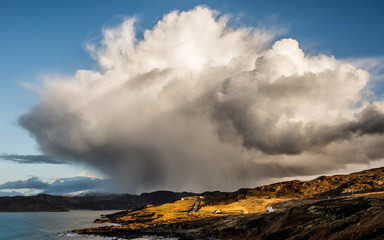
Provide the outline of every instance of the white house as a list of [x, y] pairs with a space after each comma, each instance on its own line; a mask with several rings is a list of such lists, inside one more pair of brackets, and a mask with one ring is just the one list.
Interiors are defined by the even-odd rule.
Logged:
[[274, 210], [271, 206], [266, 209], [266, 213], [270, 213], [275, 211]]

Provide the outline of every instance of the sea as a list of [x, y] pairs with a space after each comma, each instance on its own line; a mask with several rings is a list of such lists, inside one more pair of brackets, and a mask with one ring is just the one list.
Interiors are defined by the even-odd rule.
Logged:
[[[71, 230], [101, 226], [104, 224], [99, 224], [93, 223], [94, 220], [104, 214], [109, 214], [117, 211], [101, 211], [77, 210], [79, 211], [59, 212], [0, 212], [0, 240], [80, 240], [78, 239], [87, 240], [106, 240], [119, 239], [115, 238], [87, 235], [81, 235], [72, 233]], [[149, 237], [137, 238], [134, 240], [174, 239], [172, 238], [165, 238], [153, 237], [147, 236]]]

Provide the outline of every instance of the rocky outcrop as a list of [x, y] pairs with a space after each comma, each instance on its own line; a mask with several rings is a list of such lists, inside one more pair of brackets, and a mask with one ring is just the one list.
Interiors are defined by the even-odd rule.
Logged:
[[196, 219], [138, 229], [134, 229], [121, 227], [107, 227], [79, 230], [75, 231], [84, 234], [96, 234], [106, 236], [112, 236], [130, 239], [147, 235], [168, 236], [177, 237], [184, 240], [191, 239], [228, 239], [237, 240], [245, 239], [254, 240], [305, 239], [333, 239], [331, 240], [344, 239], [354, 240], [363, 239], [384, 239], [384, 226], [381, 221], [384, 217], [384, 194], [374, 194], [361, 197], [348, 196], [330, 200], [318, 200], [309, 204], [300, 205], [280, 211], [271, 213], [219, 216]]
[[384, 191], [384, 168], [377, 168], [345, 175], [322, 176], [309, 181], [301, 181], [297, 180], [272, 184], [255, 188], [246, 192], [246, 196], [275, 197], [298, 198], [327, 197], [343, 196], [360, 193], [375, 192]]
[[[79, 230], [75, 232], [86, 234], [96, 234], [115, 237], [132, 238], [148, 235], [173, 236], [183, 239], [322, 239], [384, 239], [384, 228], [382, 221], [384, 214], [384, 168], [379, 168], [346, 175], [322, 176], [310, 181], [294, 181], [284, 182], [258, 187], [254, 189], [241, 189], [233, 193], [211, 192], [204, 192], [201, 197], [189, 198], [171, 203], [158, 206], [149, 206], [139, 209], [117, 213], [98, 221], [117, 223], [122, 225]], [[196, 203], [201, 201], [203, 206], [195, 211], [191, 211]], [[265, 213], [266, 206], [273, 207], [276, 211], [269, 213]], [[217, 215], [215, 209], [223, 209]]]

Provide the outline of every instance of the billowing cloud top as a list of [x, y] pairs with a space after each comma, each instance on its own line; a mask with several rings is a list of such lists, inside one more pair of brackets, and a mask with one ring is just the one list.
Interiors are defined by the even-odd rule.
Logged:
[[47, 79], [42, 90], [40, 103], [20, 118], [20, 124], [34, 136], [45, 153], [59, 158], [88, 163], [102, 170], [118, 183], [119, 191], [138, 192], [146, 190], [164, 189], [200, 191], [210, 189], [232, 190], [239, 187], [256, 185], [258, 180], [268, 177], [279, 177], [314, 174], [343, 167], [346, 163], [364, 163], [382, 158], [384, 153], [379, 146], [383, 144], [384, 119], [382, 102], [369, 103], [364, 95], [364, 89], [369, 79], [369, 73], [325, 55], [308, 56], [301, 50], [297, 41], [292, 39], [282, 39], [273, 43], [274, 33], [251, 28], [233, 28], [227, 25], [228, 19], [205, 7], [198, 7], [190, 11], [169, 13], [150, 30], [145, 31], [143, 39], [135, 39], [134, 19], [126, 19], [119, 27], [103, 30], [103, 39], [100, 48], [89, 44], [88, 48], [101, 67], [99, 71], [79, 70], [74, 77]]

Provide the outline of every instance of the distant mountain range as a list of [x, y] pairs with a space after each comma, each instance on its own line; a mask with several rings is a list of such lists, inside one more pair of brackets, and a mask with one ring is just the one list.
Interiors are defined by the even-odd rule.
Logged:
[[193, 193], [183, 192], [181, 193], [169, 191], [158, 191], [150, 193], [144, 193], [140, 195], [120, 194], [98, 195], [74, 196], [55, 196], [44, 194], [40, 194], [36, 196], [24, 196], [4, 197], [0, 197], [0, 212], [23, 212], [46, 211], [63, 211], [84, 209], [93, 210], [110, 210], [131, 209], [141, 207], [150, 204], [156, 205], [174, 201], [183, 197], [192, 196], [197, 195]]
[[200, 194], [187, 192], [158, 191], [150, 193], [144, 193], [140, 195], [120, 194], [101, 195], [69, 196], [55, 196], [44, 194], [40, 194], [36, 196], [28, 196], [0, 197], [0, 211], [5, 212], [44, 211], [63, 211], [79, 209], [100, 210], [109, 210], [132, 209], [144, 206], [149, 204], [158, 205], [175, 201], [184, 197], [204, 195], [206, 205], [221, 204], [226, 204], [250, 197], [289, 198], [302, 199], [332, 197], [349, 195], [353, 194], [384, 191], [384, 168], [378, 168], [345, 175], [322, 176], [310, 181], [298, 181], [298, 180], [283, 182], [257, 187], [253, 189], [240, 189], [234, 192], [205, 192]]
[[276, 183], [268, 185], [257, 187], [253, 189], [239, 189], [238, 191], [230, 193], [214, 192], [208, 192], [201, 194], [206, 196], [213, 202], [210, 204], [226, 204], [237, 201], [240, 199], [249, 197], [286, 198], [304, 199], [313, 198], [332, 198], [340, 196], [346, 196], [361, 193], [379, 192], [384, 191], [384, 167], [343, 175], [321, 176], [309, 181], [302, 181], [296, 180]]

